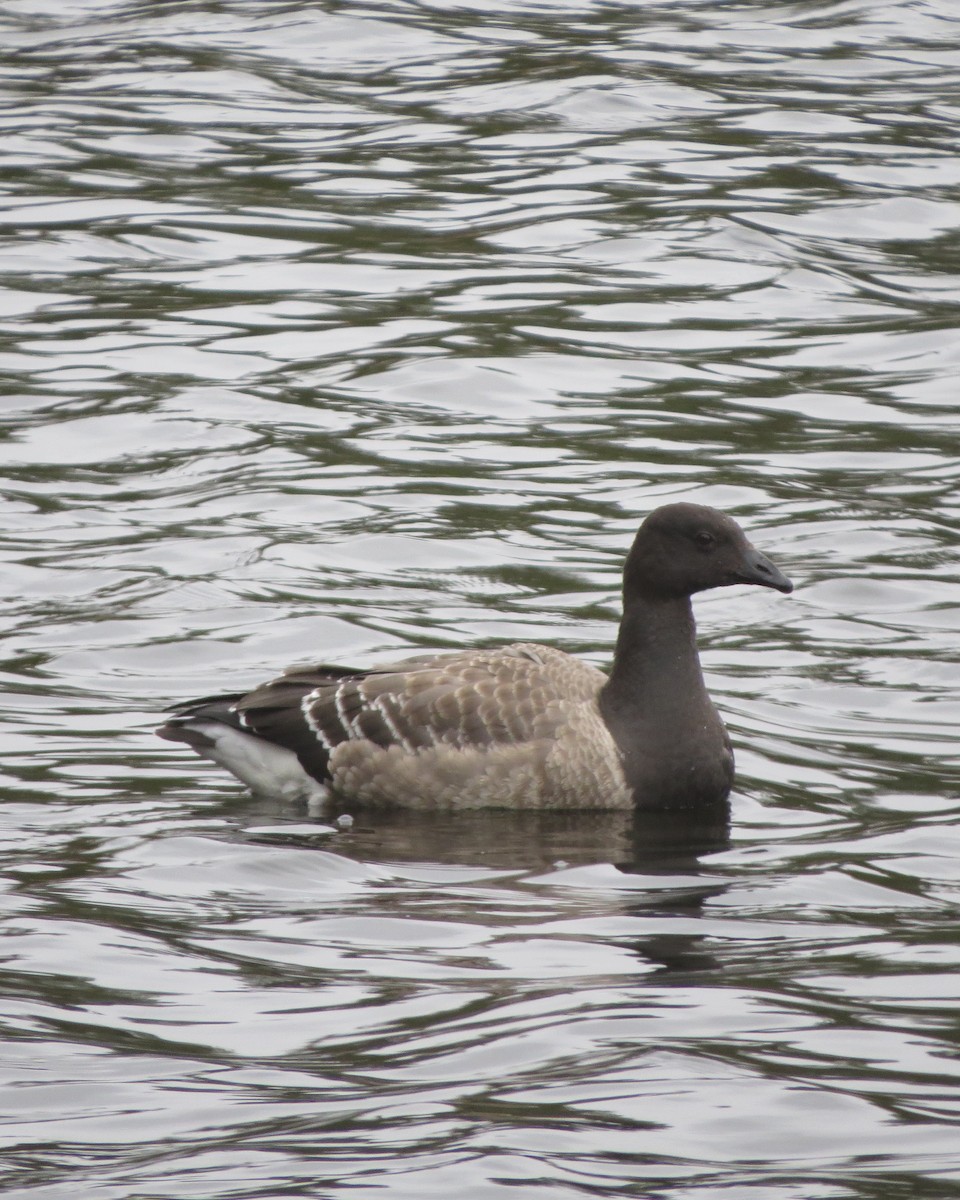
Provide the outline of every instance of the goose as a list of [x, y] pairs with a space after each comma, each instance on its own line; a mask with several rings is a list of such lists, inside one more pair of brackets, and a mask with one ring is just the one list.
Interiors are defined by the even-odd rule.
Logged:
[[158, 736], [183, 743], [233, 774], [254, 792], [315, 802], [336, 796], [348, 802], [454, 810], [486, 807], [555, 809], [696, 808], [726, 801], [734, 779], [733, 750], [724, 722], [704, 687], [690, 596], [707, 589], [749, 583], [790, 594], [794, 584], [751, 544], [735, 520], [714, 508], [678, 501], [655, 509], [641, 524], [626, 559], [623, 576], [623, 611], [610, 675], [554, 647], [526, 642], [417, 655], [360, 671], [326, 664], [295, 666], [250, 691], [191, 700], [174, 706]]

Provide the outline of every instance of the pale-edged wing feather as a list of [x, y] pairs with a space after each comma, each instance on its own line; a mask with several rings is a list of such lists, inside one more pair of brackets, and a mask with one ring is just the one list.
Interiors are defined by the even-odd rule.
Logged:
[[397, 748], [412, 754], [442, 747], [477, 750], [524, 744], [555, 736], [570, 708], [595, 697], [605, 677], [595, 668], [553, 648], [529, 644], [518, 644], [492, 649], [417, 656], [361, 673], [321, 666], [295, 668], [238, 699], [233, 706], [243, 728], [295, 751], [306, 769], [317, 778], [324, 778], [330, 753], [345, 742], [363, 741], [382, 749]]

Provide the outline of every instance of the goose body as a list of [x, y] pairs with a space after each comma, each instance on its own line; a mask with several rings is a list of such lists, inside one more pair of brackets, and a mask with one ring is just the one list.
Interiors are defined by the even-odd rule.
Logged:
[[334, 793], [356, 802], [430, 808], [496, 807], [578, 809], [700, 806], [725, 800], [733, 781], [733, 753], [722, 721], [703, 685], [690, 598], [696, 591], [737, 583], [755, 583], [789, 593], [792, 584], [749, 543], [737, 523], [715, 509], [676, 503], [654, 511], [641, 526], [625, 565], [623, 615], [611, 675], [555, 648], [529, 643], [416, 656], [360, 672], [323, 665], [293, 668], [250, 692], [181, 703], [158, 734], [185, 744], [224, 767], [257, 792], [312, 799]]

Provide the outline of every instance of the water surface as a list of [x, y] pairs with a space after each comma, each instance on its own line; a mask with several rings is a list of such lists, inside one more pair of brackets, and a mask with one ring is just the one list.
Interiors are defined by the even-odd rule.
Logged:
[[[958, 545], [959, 15], [948, 1], [535, 3], [21, 2], [0, 8], [0, 272], [3, 612], [3, 1194], [11, 1200], [428, 1196], [770, 1200], [955, 1196], [960, 1185], [956, 907], [960, 895], [957, 724]], [[731, 828], [703, 827], [689, 845], [616, 815], [360, 816], [349, 830], [261, 798], [149, 731], [167, 702], [248, 685], [309, 657], [362, 665], [413, 648], [543, 639], [605, 664], [614, 644], [622, 556], [643, 514], [681, 497], [725, 508], [799, 585], [793, 597], [733, 588], [697, 599], [704, 665], [738, 750]]]

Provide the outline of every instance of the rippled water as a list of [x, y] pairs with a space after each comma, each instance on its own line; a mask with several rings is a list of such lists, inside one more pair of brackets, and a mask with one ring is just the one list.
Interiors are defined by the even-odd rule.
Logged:
[[[957, 725], [960, 219], [960, 13], [950, 0], [591, 3], [587, 0], [316, 3], [14, 0], [0, 9], [2, 432], [4, 762], [3, 1190], [11, 1200], [423, 1196], [768, 1200], [957, 1196], [960, 1191], [957, 901], [960, 897]], [[799, 584], [795, 595], [720, 591], [697, 601], [705, 666], [738, 748], [731, 831], [703, 829], [685, 854], [618, 815], [367, 816], [336, 833], [297, 809], [250, 798], [230, 778], [150, 734], [158, 709], [178, 698], [250, 685], [284, 664], [313, 657], [361, 664], [409, 647], [529, 637], [607, 661], [614, 638], [621, 557], [642, 514], [676, 497], [725, 507]]]

